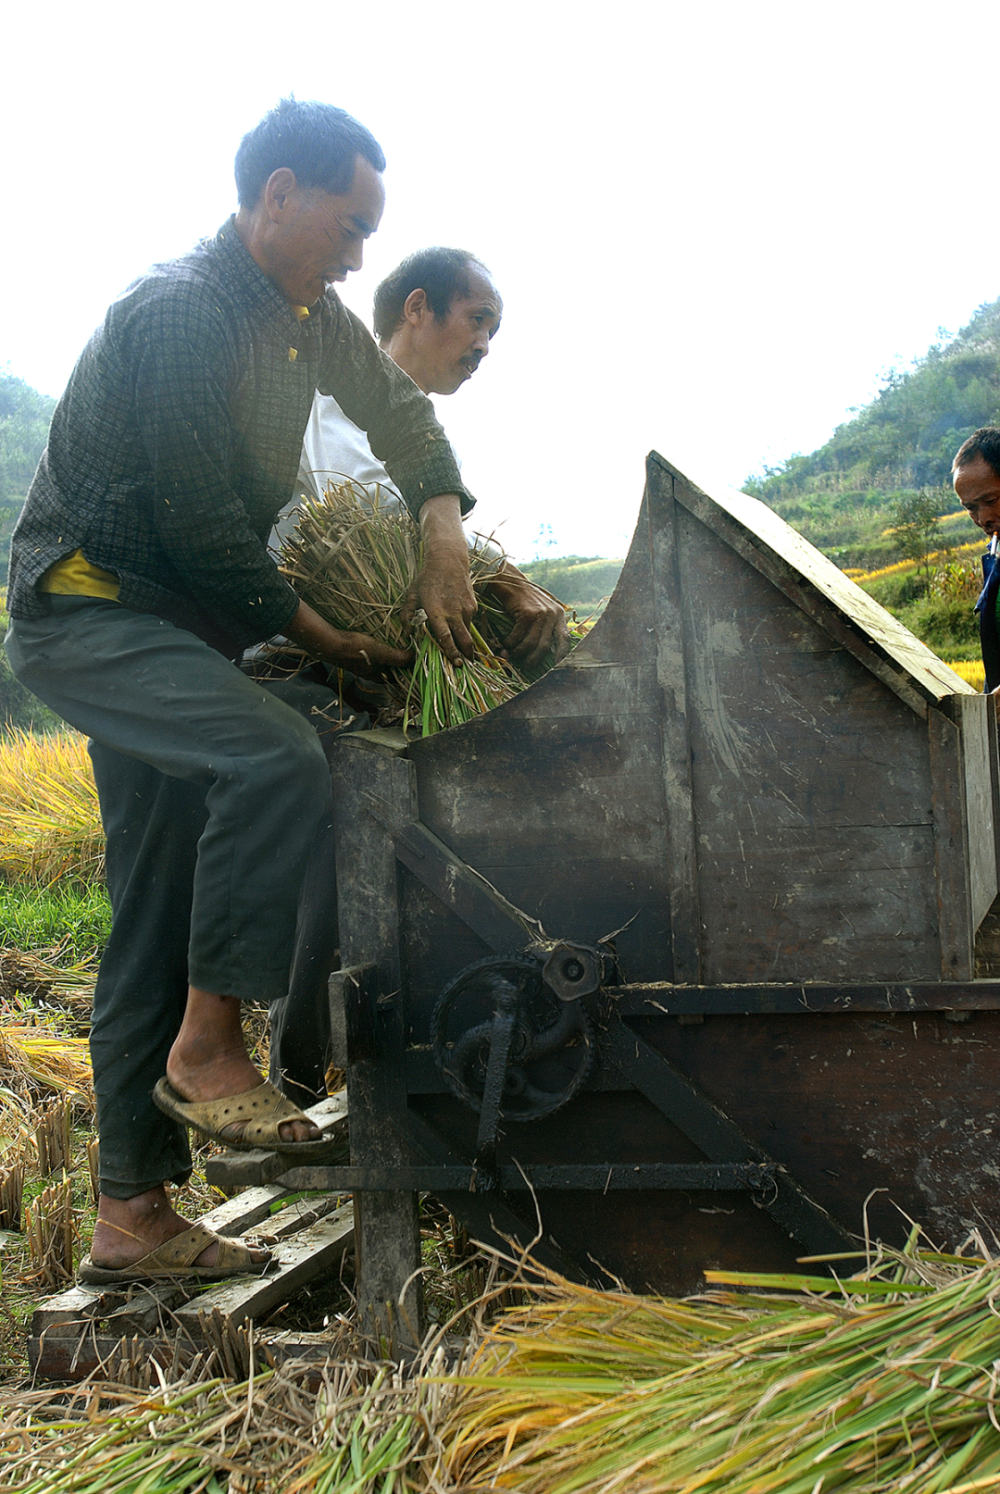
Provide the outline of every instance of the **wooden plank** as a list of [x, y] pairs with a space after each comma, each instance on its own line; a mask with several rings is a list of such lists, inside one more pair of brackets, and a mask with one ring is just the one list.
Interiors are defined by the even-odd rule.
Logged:
[[666, 813], [666, 836], [664, 856], [671, 920], [673, 980], [698, 984], [702, 977], [701, 924], [690, 738], [688, 720], [687, 655], [688, 646], [681, 603], [682, 580], [679, 569], [672, 477], [654, 462], [647, 463], [646, 501], [653, 576], [657, 579], [650, 599], [657, 637], [657, 678], [662, 697], [662, 775]]
[[[154, 1326], [161, 1309], [171, 1306], [191, 1295], [191, 1291], [170, 1281], [151, 1285], [96, 1287], [80, 1284], [44, 1300], [33, 1312], [30, 1331], [35, 1337], [47, 1332], [60, 1336], [76, 1336], [83, 1325], [117, 1314], [130, 1323]], [[197, 1221], [220, 1234], [239, 1235], [268, 1217], [274, 1203], [287, 1195], [290, 1190], [281, 1184], [252, 1190], [221, 1204]]]
[[[322, 1198], [310, 1197], [298, 1199], [273, 1214], [265, 1227], [255, 1231], [256, 1237], [265, 1245], [270, 1246], [280, 1242], [325, 1218], [337, 1208], [342, 1194], [348, 1189]], [[306, 1191], [314, 1191], [308, 1184]]]
[[861, 1013], [954, 1012], [1000, 1009], [1000, 981], [994, 978], [960, 982], [939, 982], [896, 984], [823, 984], [817, 983], [725, 984], [695, 987], [677, 987], [669, 983], [639, 984], [607, 989], [606, 994], [621, 1017], [705, 1015], [807, 1015], [855, 1012]]
[[[288, 1167], [288, 1154], [256, 1149], [245, 1151], [233, 1151], [214, 1154], [205, 1161], [205, 1179], [210, 1185], [229, 1192], [247, 1188], [261, 1188], [271, 1184]], [[346, 1147], [348, 1137], [347, 1104], [346, 1092], [341, 1091], [307, 1108], [302, 1112], [326, 1133], [332, 1141]]]
[[198, 1320], [201, 1313], [209, 1314], [215, 1309], [236, 1323], [259, 1316], [285, 1301], [300, 1287], [320, 1274], [333, 1268], [353, 1241], [354, 1221], [351, 1206], [345, 1205], [326, 1218], [286, 1240], [280, 1242], [276, 1251], [278, 1268], [262, 1275], [242, 1277], [201, 1292], [176, 1311], [173, 1318], [196, 1338], [198, 1331]]
[[977, 930], [998, 894], [996, 835], [994, 812], [989, 716], [991, 712], [991, 699], [984, 695], [959, 695], [952, 703], [957, 724], [961, 732], [961, 746], [970, 883], [971, 919], [973, 931]]
[[614, 1160], [610, 1145], [607, 1159], [597, 1163], [503, 1164], [490, 1177], [471, 1164], [398, 1167], [301, 1169], [285, 1177], [299, 1179], [304, 1185], [313, 1173], [318, 1181], [343, 1193], [347, 1188], [379, 1190], [411, 1189], [441, 1197], [458, 1193], [485, 1194], [490, 1201], [495, 1193], [494, 1178], [505, 1195], [529, 1190], [562, 1190], [606, 1193], [627, 1190], [695, 1190], [722, 1191], [760, 1187], [761, 1170], [766, 1171], [768, 1163], [731, 1162], [723, 1163], [622, 1163]]
[[960, 729], [940, 711], [931, 709], [928, 714], [928, 736], [934, 816], [934, 859], [936, 878], [938, 924], [940, 944], [941, 974], [944, 979], [967, 980], [974, 974], [974, 929], [971, 918], [970, 875], [966, 810], [965, 780]]
[[998, 723], [998, 707], [1000, 701], [995, 693], [985, 696], [987, 708], [986, 713], [992, 813], [993, 835], [998, 887], [1000, 889], [1000, 723]]
[[103, 1306], [106, 1302], [118, 1305], [124, 1300], [125, 1293], [120, 1292], [112, 1293], [107, 1289], [77, 1285], [46, 1299], [35, 1308], [32, 1315], [30, 1331], [35, 1337], [46, 1330], [71, 1325], [75, 1331], [79, 1325], [100, 1314]]
[[126, 1347], [139, 1358], [159, 1364], [168, 1374], [181, 1372], [198, 1351], [196, 1346], [185, 1342], [179, 1337], [171, 1341], [137, 1335], [130, 1338], [105, 1334], [88, 1334], [78, 1341], [55, 1338], [49, 1333], [41, 1337], [31, 1336], [28, 1341], [28, 1361], [33, 1374], [41, 1380], [74, 1382], [105, 1374], [108, 1365]]
[[188, 1297], [191, 1293], [175, 1283], [165, 1282], [152, 1285], [137, 1284], [130, 1287], [106, 1288], [79, 1286], [42, 1302], [31, 1315], [30, 1334], [37, 1338], [46, 1333], [54, 1338], [78, 1338], [80, 1334], [98, 1322], [117, 1320], [122, 1324], [120, 1331], [155, 1327], [162, 1310], [169, 1309]]

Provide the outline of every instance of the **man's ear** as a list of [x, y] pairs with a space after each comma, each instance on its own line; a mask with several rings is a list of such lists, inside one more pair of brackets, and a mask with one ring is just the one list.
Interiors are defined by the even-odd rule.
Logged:
[[291, 199], [297, 188], [297, 181], [294, 173], [290, 168], [282, 167], [273, 172], [265, 184], [263, 192], [263, 199], [265, 210], [270, 221], [277, 222], [287, 215]]
[[403, 316], [406, 321], [415, 327], [421, 325], [426, 318], [433, 315], [430, 309], [424, 289], [416, 288], [409, 294], [404, 303]]

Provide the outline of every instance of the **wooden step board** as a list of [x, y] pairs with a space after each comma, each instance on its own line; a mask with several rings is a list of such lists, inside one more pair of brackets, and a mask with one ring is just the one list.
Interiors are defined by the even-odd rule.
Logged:
[[[296, 1191], [278, 1179], [241, 1192], [198, 1220], [218, 1233], [238, 1238], [248, 1232], [271, 1249], [275, 1260], [266, 1271], [201, 1286], [173, 1281], [100, 1287], [77, 1285], [42, 1302], [32, 1316], [28, 1345], [30, 1366], [36, 1375], [49, 1380], [77, 1381], [97, 1373], [112, 1378], [154, 1359], [165, 1371], [180, 1371], [198, 1355], [216, 1351], [222, 1368], [239, 1379], [249, 1367], [250, 1324], [289, 1299], [310, 1280], [337, 1269], [343, 1255], [353, 1242], [353, 1211], [350, 1202], [332, 1192], [295, 1200], [276, 1211], [275, 1206]], [[317, 1335], [286, 1333], [261, 1336], [260, 1347], [265, 1356], [272, 1336], [276, 1357], [315, 1357], [320, 1350]], [[346, 1132], [346, 1102], [337, 1095], [306, 1111], [323, 1129]], [[235, 1173], [248, 1157], [266, 1171], [277, 1153], [230, 1153], [219, 1160], [235, 1159]]]
[[[220, 1152], [207, 1159], [205, 1170], [206, 1181], [224, 1192], [231, 1193], [246, 1188], [264, 1186], [276, 1180], [291, 1164], [289, 1154], [262, 1150]], [[324, 1154], [324, 1163], [346, 1160], [349, 1151], [348, 1132], [348, 1112], [346, 1091], [341, 1091], [304, 1111], [335, 1145], [328, 1156]]]

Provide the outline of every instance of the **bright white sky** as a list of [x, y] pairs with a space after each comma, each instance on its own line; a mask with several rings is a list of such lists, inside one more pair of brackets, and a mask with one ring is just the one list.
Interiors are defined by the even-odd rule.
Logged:
[[995, 82], [1000, 9], [993, 0], [840, 0], [835, 4], [793, 0], [619, 0], [609, 6], [514, 0], [501, 5], [464, 0], [358, 0], [353, 6], [176, 0], [167, 5], [49, 0], [6, 20], [0, 115], [8, 160], [6, 227], [0, 239], [0, 364], [46, 393], [59, 394], [78, 353], [112, 297], [150, 262], [183, 251], [236, 206], [231, 164], [240, 136], [285, 92], [346, 106], [372, 130], [388, 155], [386, 217], [344, 299], [368, 319], [374, 285], [407, 252], [432, 242], [467, 246], [494, 271], [506, 312], [490, 357], [470, 385], [437, 406], [479, 500], [477, 527], [494, 528], [511, 554], [624, 554], [639, 504], [645, 454], [653, 447], [693, 475], [739, 486], [750, 472], [821, 444], [897, 357], [907, 362], [1000, 293]]

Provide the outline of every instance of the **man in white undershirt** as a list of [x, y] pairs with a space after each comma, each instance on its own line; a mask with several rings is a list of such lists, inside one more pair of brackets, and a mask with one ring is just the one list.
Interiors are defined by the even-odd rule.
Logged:
[[[472, 377], [488, 352], [500, 324], [504, 305], [487, 269], [465, 250], [432, 246], [408, 256], [377, 288], [374, 300], [374, 331], [380, 347], [428, 395], [451, 395]], [[344, 475], [363, 485], [378, 484], [385, 495], [402, 501], [385, 468], [371, 450], [364, 432], [351, 422], [333, 397], [317, 394], [304, 438], [298, 480], [300, 494], [321, 497], [328, 482]], [[506, 648], [516, 662], [528, 668], [540, 663], [551, 649], [557, 663], [570, 648], [564, 609], [547, 593], [534, 585], [507, 561], [500, 576], [490, 586], [493, 596], [515, 621]], [[295, 526], [295, 502], [283, 509], [271, 538], [274, 545]]]

